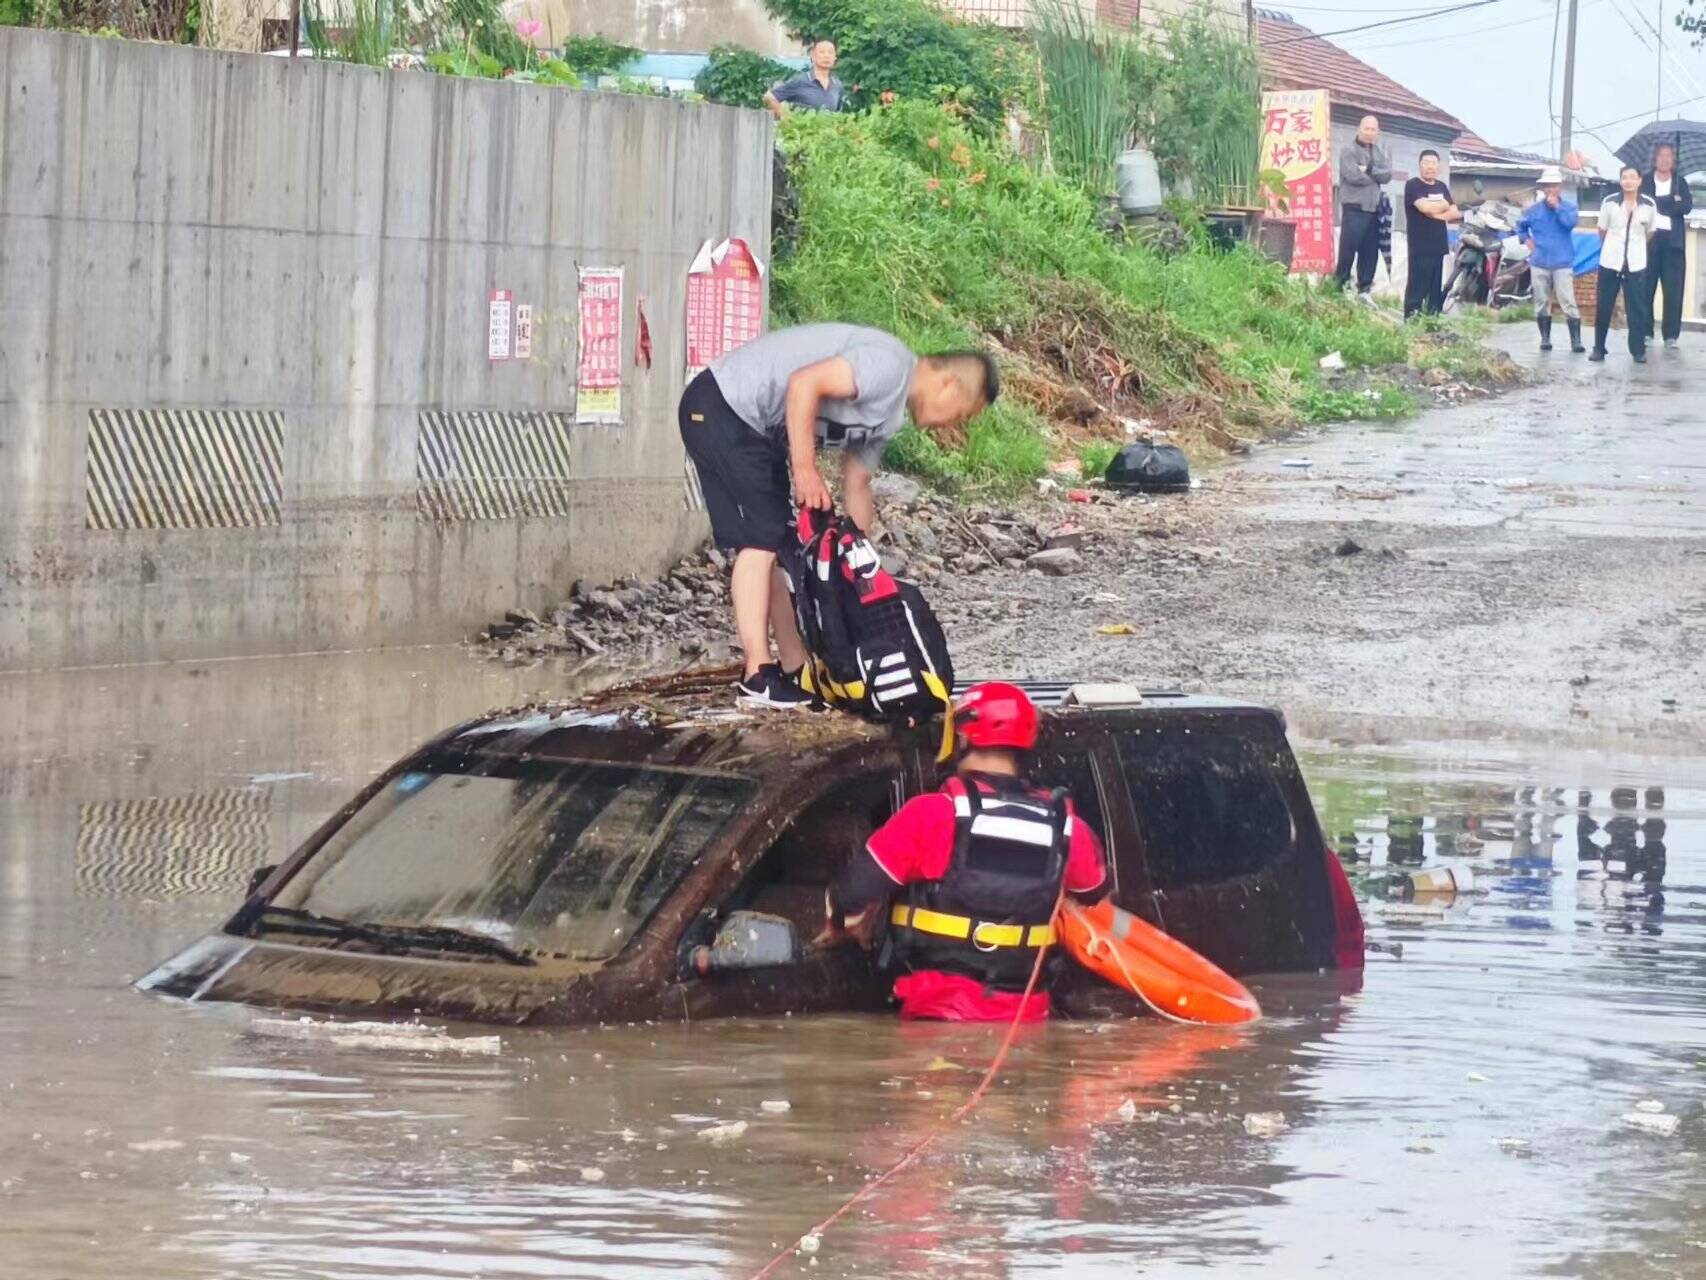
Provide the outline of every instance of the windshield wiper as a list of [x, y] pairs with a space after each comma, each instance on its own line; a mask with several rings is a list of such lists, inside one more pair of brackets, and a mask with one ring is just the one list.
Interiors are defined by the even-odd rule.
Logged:
[[534, 966], [534, 959], [489, 936], [448, 926], [408, 925], [350, 921], [301, 909], [269, 905], [261, 910], [255, 921], [256, 929], [262, 929], [270, 923], [299, 932], [367, 943], [389, 954], [402, 954], [410, 950], [425, 950], [490, 956], [518, 966]]

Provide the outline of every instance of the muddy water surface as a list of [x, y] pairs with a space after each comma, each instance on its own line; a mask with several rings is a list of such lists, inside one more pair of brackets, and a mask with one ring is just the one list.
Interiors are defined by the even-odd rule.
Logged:
[[[494, 1055], [465, 1027], [434, 1049], [395, 1047], [262, 1011], [179, 1005], [133, 993], [126, 982], [220, 919], [253, 867], [280, 856], [381, 766], [457, 717], [525, 695], [532, 679], [432, 651], [0, 678], [0, 1276], [51, 1277], [721, 1276], [750, 1274], [966, 1096], [997, 1038], [985, 1028], [904, 1027], [883, 1018], [832, 1018], [540, 1033], [503, 1030]], [[1397, 739], [1313, 721], [1295, 736], [1329, 833], [1367, 895], [1371, 937], [1404, 953], [1373, 955], [1360, 991], [1328, 974], [1255, 981], [1269, 1018], [1247, 1034], [1137, 1023], [1053, 1025], [1022, 1038], [998, 1087], [972, 1120], [781, 1273], [842, 1276], [1237, 1275], [1701, 1277], [1706, 1261], [1706, 760], [1628, 738], [1590, 749]], [[1385, 884], [1406, 866], [1476, 867], [1486, 896], [1413, 905], [1388, 901]], [[1672, 1136], [1639, 1131], [1624, 1116], [1677, 1115]], [[1246, 1115], [1283, 1113], [1277, 1137], [1248, 1133]], [[742, 1120], [746, 1131], [719, 1145], [700, 1132]]]

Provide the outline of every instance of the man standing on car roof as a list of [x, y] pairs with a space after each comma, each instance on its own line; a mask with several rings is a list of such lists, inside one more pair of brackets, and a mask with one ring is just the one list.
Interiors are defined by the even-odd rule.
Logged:
[[961, 1021], [1041, 1021], [1050, 1011], [1049, 994], [1040, 987], [1024, 997], [1040, 950], [1054, 942], [1053, 915], [1063, 892], [1088, 903], [1103, 897], [1109, 880], [1098, 835], [1076, 814], [1070, 799], [1025, 781], [1025, 757], [1037, 744], [1038, 710], [1022, 689], [993, 681], [973, 686], [956, 702], [954, 725], [961, 749], [955, 773], [939, 791], [913, 798], [873, 835], [827, 892], [825, 940], [870, 930], [873, 914], [894, 898], [890, 913], [892, 955], [904, 972], [893, 985], [903, 1017]]
[[[843, 450], [842, 482], [845, 511], [867, 532], [874, 520], [873, 478], [889, 442], [909, 417], [925, 432], [952, 432], [997, 399], [1001, 385], [994, 359], [982, 352], [956, 352], [918, 357], [896, 338], [880, 330], [844, 324], [814, 324], [776, 331], [747, 342], [700, 373], [684, 391], [678, 414], [683, 443], [699, 475], [716, 545], [736, 552], [730, 592], [745, 667], [736, 694], [742, 704], [792, 709], [810, 706], [813, 700], [796, 679], [806, 657], [777, 560], [794, 522], [788, 484], [801, 506], [829, 511], [833, 500], [815, 461], [820, 444]], [[770, 634], [774, 630], [780, 663], [770, 660]]]

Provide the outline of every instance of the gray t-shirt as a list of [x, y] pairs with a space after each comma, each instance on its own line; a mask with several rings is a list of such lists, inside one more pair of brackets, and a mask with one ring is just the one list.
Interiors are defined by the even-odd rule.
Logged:
[[777, 330], [750, 341], [712, 364], [710, 369], [725, 400], [740, 418], [760, 433], [786, 446], [786, 391], [791, 376], [802, 368], [839, 356], [851, 364], [857, 391], [852, 397], [822, 400], [817, 428], [817, 443], [846, 449], [871, 471], [877, 470], [889, 440], [902, 428], [916, 358], [906, 345], [882, 330], [845, 324], [822, 323]]
[[808, 69], [773, 86], [770, 91], [777, 101], [797, 108], [837, 112], [841, 110], [844, 94], [842, 82], [832, 74], [827, 87], [818, 82], [812, 70]]

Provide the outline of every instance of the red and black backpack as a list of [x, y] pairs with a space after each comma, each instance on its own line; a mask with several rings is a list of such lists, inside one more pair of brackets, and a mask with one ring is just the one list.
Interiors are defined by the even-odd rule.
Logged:
[[943, 629], [917, 586], [894, 577], [882, 567], [876, 548], [849, 516], [805, 508], [798, 513], [797, 544], [785, 559], [798, 624], [808, 655], [801, 684], [824, 701], [880, 719], [915, 722], [950, 712], [954, 673]]

